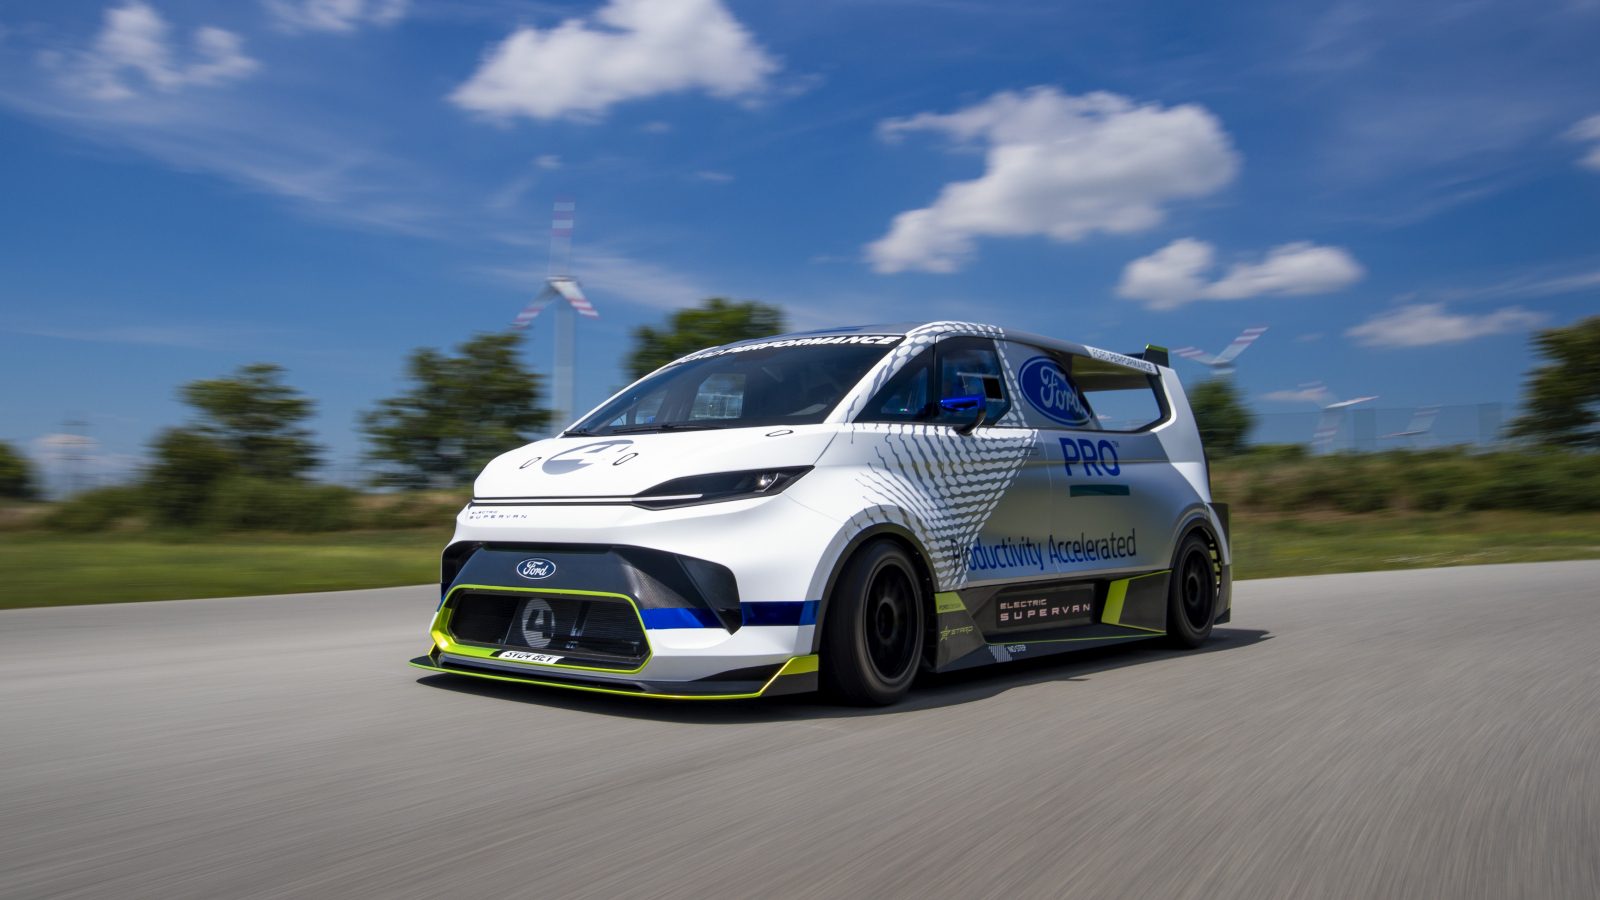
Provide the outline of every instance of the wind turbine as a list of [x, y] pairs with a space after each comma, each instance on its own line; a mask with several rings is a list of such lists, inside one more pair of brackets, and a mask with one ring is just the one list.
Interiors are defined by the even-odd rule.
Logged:
[[1409, 423], [1403, 430], [1384, 435], [1385, 438], [1401, 438], [1406, 439], [1407, 443], [1414, 446], [1422, 443], [1423, 439], [1430, 438], [1434, 422], [1441, 409], [1439, 405], [1416, 408]]
[[1376, 395], [1359, 397], [1339, 401], [1320, 381], [1301, 385], [1305, 389], [1307, 398], [1321, 406], [1322, 412], [1313, 435], [1313, 448], [1318, 452], [1326, 452], [1331, 449], [1333, 441], [1343, 422], [1346, 410], [1359, 404], [1379, 399]]
[[1231, 374], [1235, 368], [1233, 362], [1243, 351], [1268, 330], [1265, 326], [1247, 328], [1219, 354], [1212, 356], [1194, 347], [1188, 347], [1176, 350], [1175, 354], [1203, 364], [1211, 368], [1216, 375]]
[[575, 413], [575, 375], [576, 315], [599, 319], [598, 312], [582, 292], [577, 279], [569, 272], [576, 203], [569, 198], [557, 198], [553, 207], [549, 267], [544, 289], [516, 316], [511, 326], [514, 330], [525, 330], [545, 308], [554, 303], [556, 316], [552, 387], [555, 427], [564, 429]]

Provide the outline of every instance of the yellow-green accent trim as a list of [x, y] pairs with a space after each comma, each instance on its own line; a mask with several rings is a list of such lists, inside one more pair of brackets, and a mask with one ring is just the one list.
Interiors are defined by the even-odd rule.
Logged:
[[1102, 617], [1102, 623], [1157, 634], [1164, 634], [1164, 631], [1125, 624], [1120, 621], [1126, 597], [1127, 588], [1131, 581], [1170, 573], [1170, 569], [1113, 581], [1109, 584], [1106, 602]]
[[723, 694], [689, 695], [631, 691], [588, 685], [482, 672], [448, 669], [433, 665], [426, 665], [414, 660], [407, 663], [420, 669], [450, 674], [523, 684], [529, 684], [619, 696], [638, 697], [667, 700], [721, 700], [754, 699], [763, 696], [781, 677], [808, 674], [819, 669], [819, 657], [813, 654], [789, 659], [758, 691], [745, 693]]
[[533, 593], [538, 594], [614, 598], [626, 602], [634, 612], [646, 641], [649, 652], [637, 667], [631, 669], [609, 668], [560, 663], [537, 663], [512, 660], [504, 661], [534, 668], [553, 668], [619, 674], [635, 674], [643, 670], [653, 656], [653, 648], [650, 644], [648, 633], [635, 602], [627, 595], [609, 592], [496, 585], [462, 584], [452, 587], [440, 609], [430, 630], [436, 646], [459, 655], [485, 659], [497, 659], [493, 655], [498, 649], [473, 646], [457, 642], [448, 632], [447, 627], [452, 609], [450, 602], [458, 591], [468, 589]]
[[966, 608], [958, 593], [953, 592], [939, 592], [935, 594], [936, 613], [966, 612]]
[[819, 655], [811, 654], [792, 658], [786, 662], [775, 677], [806, 674], [818, 671], [820, 666]]

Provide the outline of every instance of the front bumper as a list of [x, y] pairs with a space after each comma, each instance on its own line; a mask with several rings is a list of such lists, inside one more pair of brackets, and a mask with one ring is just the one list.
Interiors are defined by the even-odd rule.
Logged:
[[445, 551], [447, 588], [430, 628], [432, 648], [411, 664], [435, 671], [620, 694], [682, 698], [737, 698], [816, 689], [816, 658], [813, 654], [816, 603], [805, 601], [744, 601], [734, 572], [716, 563], [658, 549], [614, 544], [563, 544], [468, 541], [455, 543]]

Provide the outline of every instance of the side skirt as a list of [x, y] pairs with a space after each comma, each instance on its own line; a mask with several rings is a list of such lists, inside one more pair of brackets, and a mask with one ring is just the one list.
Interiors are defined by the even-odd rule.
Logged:
[[1116, 579], [1071, 579], [980, 588], [935, 594], [936, 615], [934, 671], [942, 672], [1022, 658], [1060, 653], [1164, 635], [1169, 569]]

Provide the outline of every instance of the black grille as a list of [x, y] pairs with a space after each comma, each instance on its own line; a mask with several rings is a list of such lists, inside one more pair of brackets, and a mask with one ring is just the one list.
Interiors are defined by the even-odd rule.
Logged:
[[620, 668], [633, 668], [648, 655], [648, 646], [637, 615], [626, 600], [505, 592], [461, 591], [453, 600], [449, 628], [457, 642], [580, 657], [600, 665], [615, 664]]

